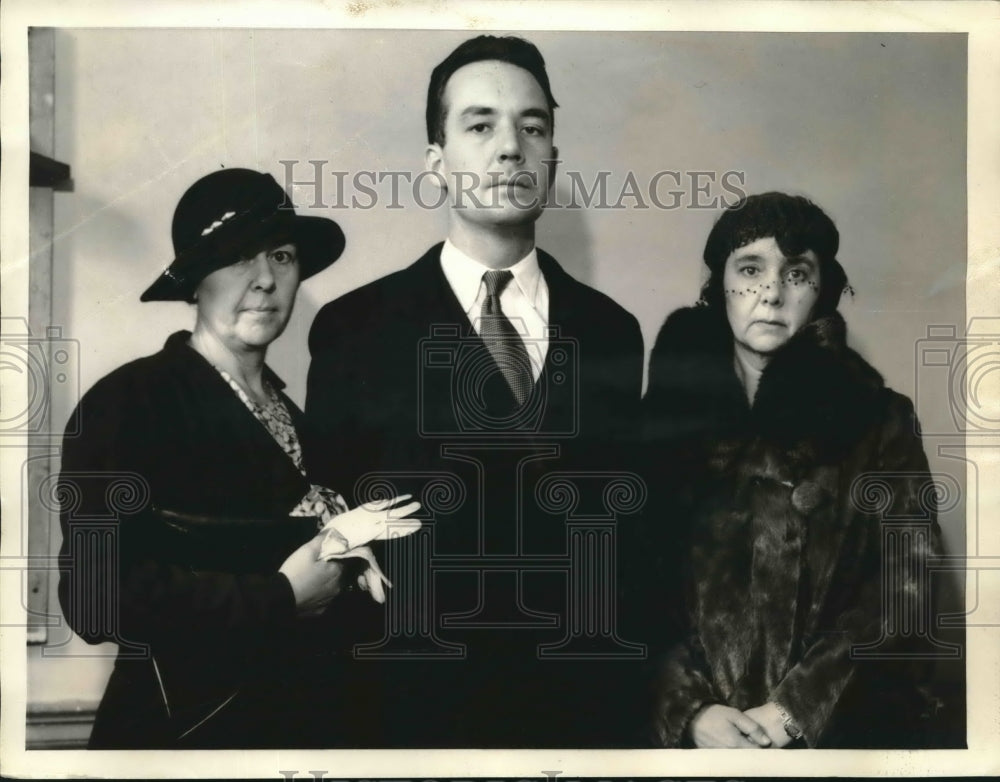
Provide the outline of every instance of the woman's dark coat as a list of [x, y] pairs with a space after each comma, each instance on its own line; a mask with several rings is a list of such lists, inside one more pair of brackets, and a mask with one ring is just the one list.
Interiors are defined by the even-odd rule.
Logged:
[[[839, 314], [808, 324], [774, 355], [763, 374], [751, 409], [734, 371], [732, 336], [724, 319], [708, 308], [683, 309], [668, 317], [654, 348], [649, 389], [645, 402], [647, 432], [661, 454], [673, 454], [672, 507], [661, 507], [648, 544], [661, 553], [660, 574], [679, 564], [684, 568], [687, 598], [679, 639], [657, 661], [652, 726], [656, 742], [663, 746], [686, 746], [689, 720], [706, 704], [722, 703], [742, 710], [778, 701], [802, 729], [807, 746], [919, 746], [925, 670], [897, 654], [914, 649], [930, 617], [929, 579], [921, 566], [940, 546], [933, 487], [910, 400], [886, 388], [879, 374], [845, 343], [845, 325]], [[668, 557], [678, 546], [689, 555], [680, 563]]]
[[[91, 747], [294, 746], [305, 738], [292, 730], [302, 709], [286, 671], [307, 670], [310, 622], [296, 621], [294, 596], [288, 580], [276, 571], [286, 556], [316, 531], [287, 516], [309, 489], [309, 483], [211, 365], [187, 345], [188, 332], [173, 334], [161, 352], [129, 363], [102, 379], [85, 395], [78, 409], [80, 435], [65, 437], [60, 482], [63, 572], [59, 584], [59, 599], [71, 627], [89, 643], [115, 642], [119, 645], [117, 661], [98, 711], [91, 739]], [[205, 551], [188, 551], [158, 522], [157, 510], [225, 519], [271, 519], [289, 522], [288, 533], [281, 532], [271, 545], [248, 550], [245, 534], [230, 536], [217, 563], [197, 562]], [[321, 650], [331, 642], [328, 634], [316, 648], [316, 668], [324, 668]], [[221, 706], [216, 714], [181, 739], [182, 735]], [[285, 398], [297, 424], [302, 414]], [[278, 389], [281, 381], [269, 374], [269, 381]], [[287, 659], [297, 649], [294, 665]]]

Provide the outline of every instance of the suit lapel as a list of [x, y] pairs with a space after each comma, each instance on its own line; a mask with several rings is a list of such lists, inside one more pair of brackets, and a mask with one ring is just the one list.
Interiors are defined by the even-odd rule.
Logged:
[[414, 310], [421, 325], [426, 326], [424, 334], [430, 335], [432, 326], [458, 326], [460, 337], [476, 336], [468, 318], [447, 280], [441, 267], [440, 256], [443, 243], [439, 243], [428, 250], [427, 253], [409, 267], [406, 281], [414, 301]]
[[[429, 337], [435, 328], [461, 341], [477, 357], [488, 350], [474, 329], [441, 268], [440, 257], [443, 242], [431, 248], [407, 270], [406, 285], [413, 299], [415, 322], [424, 337]], [[554, 356], [560, 359], [566, 355], [556, 350], [561, 344], [576, 343], [580, 332], [580, 311], [575, 305], [574, 288], [577, 284], [549, 254], [538, 249], [539, 265], [549, 291], [549, 311], [548, 322], [552, 330], [549, 346], [539, 379], [533, 386], [533, 395], [527, 404], [537, 404], [536, 395], [545, 393], [545, 408], [560, 406], [566, 393], [573, 389], [573, 377], [566, 383], [564, 375], [567, 369], [563, 361], [555, 365]], [[516, 407], [516, 400], [504, 381], [497, 384], [494, 398], [505, 409]], [[579, 356], [574, 354], [569, 360], [579, 360]], [[568, 367], [573, 372], [577, 367]]]
[[422, 396], [421, 409], [432, 419], [423, 423], [435, 432], [462, 432], [477, 431], [491, 419], [504, 417], [506, 411], [516, 404], [513, 394], [500, 374], [483, 373], [475, 369], [493, 360], [485, 344], [476, 332], [449, 283], [440, 264], [440, 256], [443, 242], [431, 248], [402, 274], [399, 281], [401, 288], [390, 295], [408, 298], [413, 343], [418, 349], [416, 382]]
[[539, 249], [537, 252], [539, 265], [549, 291], [549, 315], [548, 320], [550, 325], [559, 327], [561, 331], [572, 330], [578, 314], [573, 304], [573, 287], [579, 283], [567, 274], [551, 255]]
[[[539, 383], [546, 394], [546, 416], [555, 415], [561, 410], [571, 415], [577, 414], [569, 398], [579, 391], [581, 348], [581, 312], [576, 300], [575, 289], [578, 284], [548, 253], [538, 249], [539, 264], [549, 290], [549, 307], [548, 320], [550, 332], [549, 344]], [[546, 426], [562, 431], [573, 424], [565, 421], [561, 423], [552, 422]]]
[[[440, 263], [441, 244], [434, 247], [410, 268], [414, 271], [414, 286], [422, 286], [428, 295], [422, 306], [427, 318], [427, 329], [425, 334], [430, 335], [432, 328], [442, 327], [444, 339], [458, 339], [461, 344], [460, 360], [465, 367], [482, 366], [483, 362], [494, 363], [493, 359], [486, 345], [473, 327], [468, 316], [448, 282]], [[500, 417], [505, 417], [518, 406], [512, 391], [498, 371], [488, 376], [485, 382], [476, 388], [477, 393], [481, 392], [487, 407]], [[469, 403], [476, 404], [476, 400], [470, 397]], [[459, 391], [465, 385], [459, 385], [454, 390]], [[537, 382], [532, 393], [537, 393]]]

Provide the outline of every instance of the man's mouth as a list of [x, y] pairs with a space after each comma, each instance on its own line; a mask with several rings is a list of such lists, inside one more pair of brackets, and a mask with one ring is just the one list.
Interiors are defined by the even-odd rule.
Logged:
[[502, 177], [491, 184], [491, 187], [498, 188], [508, 188], [515, 187], [521, 189], [528, 189], [534, 185], [532, 178], [526, 175], [520, 176], [515, 175], [510, 177]]

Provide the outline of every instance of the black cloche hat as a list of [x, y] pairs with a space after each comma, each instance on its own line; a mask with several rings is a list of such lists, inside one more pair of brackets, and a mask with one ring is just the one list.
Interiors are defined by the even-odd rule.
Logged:
[[339, 258], [345, 246], [344, 234], [336, 222], [328, 218], [297, 215], [287, 194], [271, 175], [247, 169], [233, 168], [214, 172], [198, 180], [182, 196], [174, 212], [172, 231], [175, 259], [140, 297], [141, 301], [193, 300], [194, 289], [208, 274], [236, 261], [241, 252], [266, 239], [277, 238], [296, 244], [302, 280], [323, 270]]

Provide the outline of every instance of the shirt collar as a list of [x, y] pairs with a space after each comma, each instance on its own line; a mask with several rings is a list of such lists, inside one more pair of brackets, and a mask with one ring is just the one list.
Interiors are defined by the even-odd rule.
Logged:
[[[441, 252], [441, 263], [442, 269], [451, 287], [465, 312], [470, 313], [475, 306], [479, 293], [483, 274], [491, 269], [458, 249], [450, 240], [446, 240]], [[514, 275], [514, 281], [528, 301], [534, 306], [541, 272], [538, 262], [537, 250], [533, 247], [526, 256], [513, 265], [506, 268]]]

